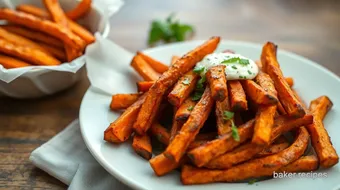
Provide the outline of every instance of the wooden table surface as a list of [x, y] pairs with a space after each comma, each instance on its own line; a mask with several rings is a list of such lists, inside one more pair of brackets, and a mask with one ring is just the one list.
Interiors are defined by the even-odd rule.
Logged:
[[[280, 48], [295, 52], [321, 64], [338, 75], [340, 75], [340, 1], [336, 0], [331, 1], [305, 0], [246, 1], [228, 0], [207, 0], [166, 1], [150, 0], [146, 1], [132, 0], [127, 0], [125, 6], [111, 20], [112, 28], [110, 34], [111, 39], [131, 51], [141, 50], [147, 47], [146, 42], [150, 21], [156, 18], [166, 18], [171, 12], [175, 12], [182, 22], [193, 24], [197, 31], [194, 39], [206, 39], [214, 35], [219, 35], [224, 39], [239, 40], [260, 43], [270, 40], [278, 44]], [[32, 100], [20, 100], [5, 98], [0, 98], [0, 189], [64, 189], [68, 187], [33, 165], [28, 161], [29, 153], [48, 140], [63, 129], [68, 124], [78, 117], [80, 102], [89, 85], [89, 83], [84, 74], [83, 80], [70, 89], [48, 97]]]

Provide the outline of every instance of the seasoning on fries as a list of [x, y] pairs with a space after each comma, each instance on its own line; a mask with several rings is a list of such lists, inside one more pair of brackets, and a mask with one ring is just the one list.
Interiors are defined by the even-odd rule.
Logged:
[[[215, 37], [180, 58], [173, 56], [169, 68], [151, 57], [138, 52], [135, 57], [143, 64], [131, 64], [145, 81], [137, 82], [137, 94], [121, 94], [113, 95], [111, 105], [112, 109], [126, 109], [121, 116], [108, 127], [104, 133], [104, 139], [109, 142], [120, 143], [127, 141], [129, 137], [133, 135], [133, 149], [140, 155], [149, 161], [151, 167], [156, 176], [162, 176], [177, 169], [181, 169], [181, 180], [184, 185], [220, 182], [236, 182], [253, 178], [270, 177], [275, 172], [303, 172], [316, 170], [320, 166], [326, 168], [331, 167], [338, 163], [338, 156], [323, 125], [323, 120], [326, 114], [332, 107], [332, 103], [328, 97], [322, 96], [312, 101], [308, 110], [296, 92], [292, 87], [294, 83], [293, 78], [284, 76], [276, 57], [276, 46], [269, 42], [264, 45], [261, 55], [261, 61], [255, 62], [245, 57], [230, 51], [219, 53], [213, 53], [219, 42], [219, 38]], [[163, 152], [152, 157], [152, 147], [149, 134], [164, 146]], [[304, 154], [310, 137], [316, 153], [312, 154]], [[288, 134], [294, 135], [295, 139], [292, 143], [284, 136]], [[163, 109], [174, 109], [169, 114]]]

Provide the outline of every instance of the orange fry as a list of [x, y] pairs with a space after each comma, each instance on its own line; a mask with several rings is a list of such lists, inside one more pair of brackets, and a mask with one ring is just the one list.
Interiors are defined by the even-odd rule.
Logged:
[[152, 155], [152, 149], [150, 137], [147, 134], [142, 136], [136, 135], [134, 136], [132, 146], [135, 152], [142, 157], [147, 160], [151, 159]]
[[137, 54], [138, 55], [144, 59], [156, 72], [161, 73], [162, 73], [168, 70], [168, 66], [158, 61], [147, 55], [143, 53], [138, 51]]
[[154, 83], [154, 81], [140, 81], [138, 82], [137, 83], [137, 91], [140, 92], [147, 92]]
[[22, 46], [17, 44], [14, 44], [10, 42], [3, 39], [0, 39], [0, 52], [12, 56], [17, 57], [35, 65], [43, 65], [50, 66], [57, 65], [61, 64], [61, 62], [48, 54], [38, 49], [34, 49], [26, 46]]
[[225, 117], [225, 112], [231, 112], [228, 95], [223, 101], [216, 101], [215, 111], [217, 123], [217, 129], [218, 135], [223, 135], [228, 133], [231, 131], [232, 123], [233, 121], [234, 123], [234, 117], [226, 120]]
[[62, 61], [66, 61], [66, 56], [64, 51], [63, 50], [63, 49], [47, 45], [47, 44], [39, 42], [37, 42], [41, 47], [45, 49], [45, 51], [53, 56], [58, 59]]
[[222, 101], [228, 96], [227, 81], [226, 76], [224, 71], [226, 67], [225, 65], [219, 65], [211, 68], [207, 71], [206, 76], [208, 82], [210, 86], [211, 91], [213, 98], [217, 101]]
[[73, 20], [76, 20], [81, 18], [85, 16], [91, 9], [92, 0], [82, 0], [77, 6], [77, 7], [67, 12], [66, 13], [67, 17]]
[[229, 93], [230, 100], [231, 110], [236, 111], [241, 111], [248, 110], [248, 104], [247, 102], [245, 93], [241, 84], [239, 81], [227, 81]]
[[159, 74], [144, 60], [141, 56], [137, 55], [135, 55], [131, 62], [131, 66], [141, 75], [144, 80], [149, 81], [153, 81], [158, 79], [159, 78]]
[[141, 95], [142, 94], [115, 94], [114, 96], [113, 94], [110, 105], [110, 109], [113, 110], [125, 109], [129, 107], [137, 101]]
[[195, 106], [196, 104], [195, 100], [194, 102], [190, 97], [188, 98], [184, 101], [184, 102], [177, 110], [175, 114], [176, 121], [181, 122], [185, 122], [188, 118], [189, 117], [191, 112]]
[[10, 57], [3, 55], [0, 54], [0, 64], [4, 66], [4, 68], [9, 69], [13, 68], [17, 68], [29, 66], [33, 66], [32, 65], [23, 61]]

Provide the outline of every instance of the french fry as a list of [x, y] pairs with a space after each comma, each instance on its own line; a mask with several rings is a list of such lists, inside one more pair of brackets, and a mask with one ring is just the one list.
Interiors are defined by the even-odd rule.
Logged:
[[91, 9], [92, 0], [82, 0], [77, 6], [77, 7], [67, 12], [66, 13], [67, 17], [73, 20], [76, 20], [81, 18], [85, 16]]
[[38, 42], [36, 43], [38, 44], [43, 48], [44, 48], [46, 52], [50, 54], [56, 58], [62, 61], [66, 61], [67, 59], [66, 60], [66, 55], [64, 51], [63, 50], [63, 49], [52, 46], [50, 46], [44, 43]]
[[214, 102], [211, 96], [210, 88], [207, 86], [200, 100], [193, 109], [188, 119], [182, 127], [180, 131], [171, 142], [163, 154], [170, 159], [174, 160], [175, 162], [179, 162], [191, 142], [193, 142], [200, 129], [204, 123], [207, 119], [212, 109]]
[[287, 114], [286, 110], [285, 110], [280, 101], [279, 101], [277, 105], [277, 109], [281, 115], [283, 115]]
[[3, 39], [0, 39], [0, 52], [12, 56], [17, 57], [23, 60], [36, 65], [43, 65], [50, 66], [57, 65], [61, 64], [61, 62], [48, 54], [38, 49], [34, 49], [29, 47], [11, 43], [12, 42], [7, 41]]
[[141, 56], [137, 55], [132, 59], [131, 64], [131, 66], [141, 75], [144, 80], [149, 81], [153, 81], [158, 79], [159, 78], [159, 74], [144, 60]]
[[318, 159], [316, 155], [306, 155], [308, 156], [303, 156], [301, 157], [295, 161], [279, 169], [277, 172], [295, 173], [296, 172], [306, 172], [313, 171], [317, 169], [319, 164], [318, 161]]
[[223, 101], [227, 96], [228, 98], [227, 79], [226, 80], [225, 70], [226, 66], [224, 65], [219, 65], [211, 68], [207, 71], [206, 76], [208, 82], [210, 86], [211, 92], [214, 99], [214, 100], [219, 101]]
[[[286, 141], [271, 145], [267, 147], [262, 145], [253, 144], [249, 142], [242, 145], [236, 148], [230, 152], [228, 152], [218, 157], [211, 160], [211, 161], [204, 165], [204, 167], [212, 169], [227, 169], [235, 165], [251, 159], [255, 157], [255, 158], [262, 157], [274, 154], [288, 147], [290, 145], [289, 144], [286, 139]], [[276, 137], [277, 136], [273, 136], [272, 141], [274, 141]]]
[[125, 109], [129, 107], [137, 101], [141, 95], [142, 94], [115, 94], [114, 96], [113, 94], [110, 105], [110, 109], [113, 110]]
[[172, 65], [181, 57], [177, 56], [172, 56], [171, 61], [171, 65]]
[[146, 92], [133, 104], [128, 108], [125, 111], [122, 115], [109, 125], [109, 126], [104, 132], [104, 140], [110, 142], [117, 143], [121, 143], [125, 141], [131, 136], [132, 132], [133, 131], [132, 126], [135, 121], [142, 104], [145, 100], [146, 96]]
[[168, 145], [170, 141], [170, 135], [167, 129], [160, 125], [160, 124], [156, 122], [151, 125], [150, 130], [151, 134], [157, 138], [158, 140], [159, 141], [165, 145]]
[[154, 83], [154, 81], [140, 81], [136, 83], [137, 85], [137, 91], [140, 92], [147, 92], [151, 87]]
[[[240, 141], [235, 141], [230, 133], [223, 135], [218, 138], [188, 152], [188, 156], [196, 166], [200, 167], [206, 164], [213, 159], [223, 154], [232, 150], [251, 137], [253, 133], [254, 123], [254, 119], [240, 126], [239, 126], [238, 130]], [[295, 119], [287, 116], [280, 116], [274, 120], [274, 125], [272, 131], [271, 138], [275, 139], [282, 134], [289, 131], [294, 128], [311, 123], [313, 119], [313, 115], [306, 115], [302, 118]]]
[[133, 139], [132, 146], [135, 152], [142, 157], [147, 160], [150, 160], [152, 156], [152, 149], [150, 137], [146, 134], [142, 136], [136, 135], [134, 135]]
[[170, 132], [170, 140], [171, 142], [180, 130], [184, 122], [177, 121], [176, 119], [176, 115], [175, 115], [177, 111], [177, 108], [175, 107], [173, 107], [173, 111], [174, 113], [173, 117], [172, 124]]
[[3, 55], [0, 54], [0, 65], [4, 65], [2, 66], [7, 69], [16, 68], [24, 67], [29, 66], [33, 66], [30, 64], [25, 62], [18, 59], [17, 59]]
[[185, 122], [187, 120], [196, 104], [196, 101], [193, 101], [190, 97], [188, 98], [184, 101], [184, 102], [177, 110], [175, 114], [176, 121], [181, 122]]
[[49, 53], [48, 52], [45, 48], [34, 42], [26, 38], [21, 36], [14, 33], [9, 32], [6, 30], [2, 28], [0, 28], [0, 38], [2, 38], [12, 43], [24, 46], [27, 46], [36, 49], [38, 49], [45, 52], [45, 53]]
[[314, 148], [318, 156], [320, 162], [320, 166], [324, 168], [328, 168], [338, 163], [339, 159], [338, 155], [336, 151], [332, 145], [330, 138], [323, 124], [323, 120], [328, 111], [330, 110], [333, 104], [330, 99], [326, 96], [322, 96], [312, 101], [311, 101], [309, 109], [311, 114], [313, 114], [314, 118], [313, 124], [306, 126], [311, 136], [311, 141]]
[[292, 89], [293, 93], [298, 100], [301, 104], [306, 113], [310, 112], [309, 111], [306, 104], [298, 94], [296, 90]]
[[[95, 37], [87, 30], [83, 27], [77, 23], [67, 18], [69, 26], [73, 33], [74, 33], [84, 40], [87, 43], [85, 44], [90, 44], [94, 42], [95, 41]], [[40, 18], [51, 20], [51, 17], [49, 13], [44, 10], [34, 6], [26, 4], [21, 4], [16, 7], [17, 10], [20, 11], [30, 14], [31, 14]]]
[[[259, 105], [255, 119], [254, 132], [252, 139], [252, 143], [265, 145], [269, 145], [271, 134], [272, 128], [274, 121], [274, 117], [276, 112], [277, 106], [275, 105], [271, 105], [267, 106], [263, 105]], [[277, 93], [274, 86], [273, 82], [270, 77], [266, 74], [262, 72], [259, 72], [257, 76], [256, 75], [255, 80], [263, 89], [263, 90], [269, 94], [277, 100]]]
[[242, 80], [241, 83], [245, 92], [246, 92], [247, 96], [257, 104], [262, 105], [273, 105], [277, 104], [278, 100], [276, 96], [272, 95], [272, 94], [265, 91], [262, 87], [251, 80]]
[[290, 116], [298, 118], [299, 117], [301, 117], [306, 114], [301, 104], [294, 95], [291, 89], [284, 78], [278, 62], [276, 56], [277, 46], [271, 42], [267, 42], [263, 47], [261, 57], [261, 61], [264, 66], [266, 73], [269, 74], [273, 81], [279, 97], [278, 97], [283, 106], [285, 110]]
[[199, 77], [199, 75], [198, 75], [192, 71], [190, 71], [184, 75], [185, 76], [181, 77], [175, 85], [171, 92], [169, 93], [168, 97], [168, 101], [173, 105], [177, 107], [178, 107], [190, 96], [191, 92], [195, 89], [197, 81], [198, 81]]
[[63, 48], [63, 43], [59, 40], [58, 39], [43, 33], [28, 29], [23, 27], [12, 25], [3, 25], [0, 27], [12, 33], [14, 33], [22, 36], [35, 41], [44, 43], [50, 45], [50, 46], [54, 46], [59, 48]]
[[225, 170], [216, 170], [197, 168], [191, 166], [185, 165], [182, 169], [181, 175], [181, 179], [182, 183], [186, 185], [193, 184], [203, 184], [215, 182], [230, 182], [242, 180], [257, 177], [267, 176], [271, 176], [273, 172], [279, 169], [288, 164], [293, 162], [299, 158], [303, 154], [307, 147], [309, 138], [309, 134], [305, 128], [301, 127], [297, 137], [293, 144], [288, 148], [276, 154], [267, 157], [255, 159], [233, 167], [229, 169]]
[[0, 11], [0, 19], [3, 19], [15, 24], [17, 24], [42, 32], [46, 33], [59, 39], [65, 43], [66, 44], [71, 46], [72, 47], [82, 51], [83, 50], [85, 46], [85, 42], [80, 38], [79, 37], [63, 27], [61, 27], [57, 24], [47, 20], [43, 20], [39, 18], [26, 13], [20, 12], [6, 8], [1, 8]]
[[155, 117], [156, 113], [157, 113], [163, 96], [169, 88], [173, 86], [181, 76], [182, 76], [195, 66], [195, 64], [204, 58], [208, 54], [213, 52], [216, 48], [220, 40], [220, 37], [214, 37], [209, 40], [200, 46], [191, 51], [177, 61], [165, 72], [161, 76], [154, 84], [150, 89], [146, 98], [139, 113], [136, 121], [133, 127], [135, 131], [139, 134], [144, 134], [149, 128]]
[[291, 87], [294, 85], [294, 79], [291, 77], [285, 77], [285, 79], [288, 85]]
[[178, 163], [177, 163], [170, 159], [164, 156], [164, 154], [160, 154], [156, 156], [149, 160], [150, 165], [154, 171], [157, 176], [162, 176], [177, 168], [183, 163], [185, 163], [185, 160], [183, 159]]
[[[52, 18], [52, 20], [64, 27], [66, 31], [67, 30], [70, 31], [69, 27], [68, 20], [61, 7], [58, 0], [43, 0], [45, 6], [49, 12]], [[71, 46], [67, 45], [64, 46], [66, 53], [68, 63], [69, 62], [70, 62], [76, 58], [81, 54], [81, 52]]]
[[245, 93], [241, 84], [239, 81], [227, 81], [229, 93], [228, 94], [230, 98], [230, 100], [231, 110], [236, 111], [243, 111], [248, 110], [248, 104], [247, 102]]
[[161, 73], [162, 73], [168, 70], [169, 67], [166, 65], [158, 61], [147, 55], [143, 53], [138, 51], [137, 54], [138, 55], [144, 59], [156, 72]]
[[218, 135], [223, 135], [229, 133], [231, 130], [232, 124], [234, 121], [234, 117], [226, 120], [225, 117], [225, 112], [231, 112], [230, 103], [229, 105], [229, 100], [228, 96], [222, 101], [216, 101], [215, 111], [217, 124], [217, 131]]

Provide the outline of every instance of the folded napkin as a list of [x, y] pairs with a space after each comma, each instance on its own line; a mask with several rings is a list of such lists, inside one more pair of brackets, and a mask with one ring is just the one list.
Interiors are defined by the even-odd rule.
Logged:
[[82, 190], [93, 189], [104, 190], [108, 189], [113, 190], [130, 190], [130, 188], [120, 182], [111, 175], [102, 167], [98, 163], [92, 156], [88, 150], [83, 140], [80, 130], [79, 121], [75, 120], [61, 132], [44, 144], [32, 152], [29, 160], [36, 166], [67, 185], [69, 185], [69, 189]]

